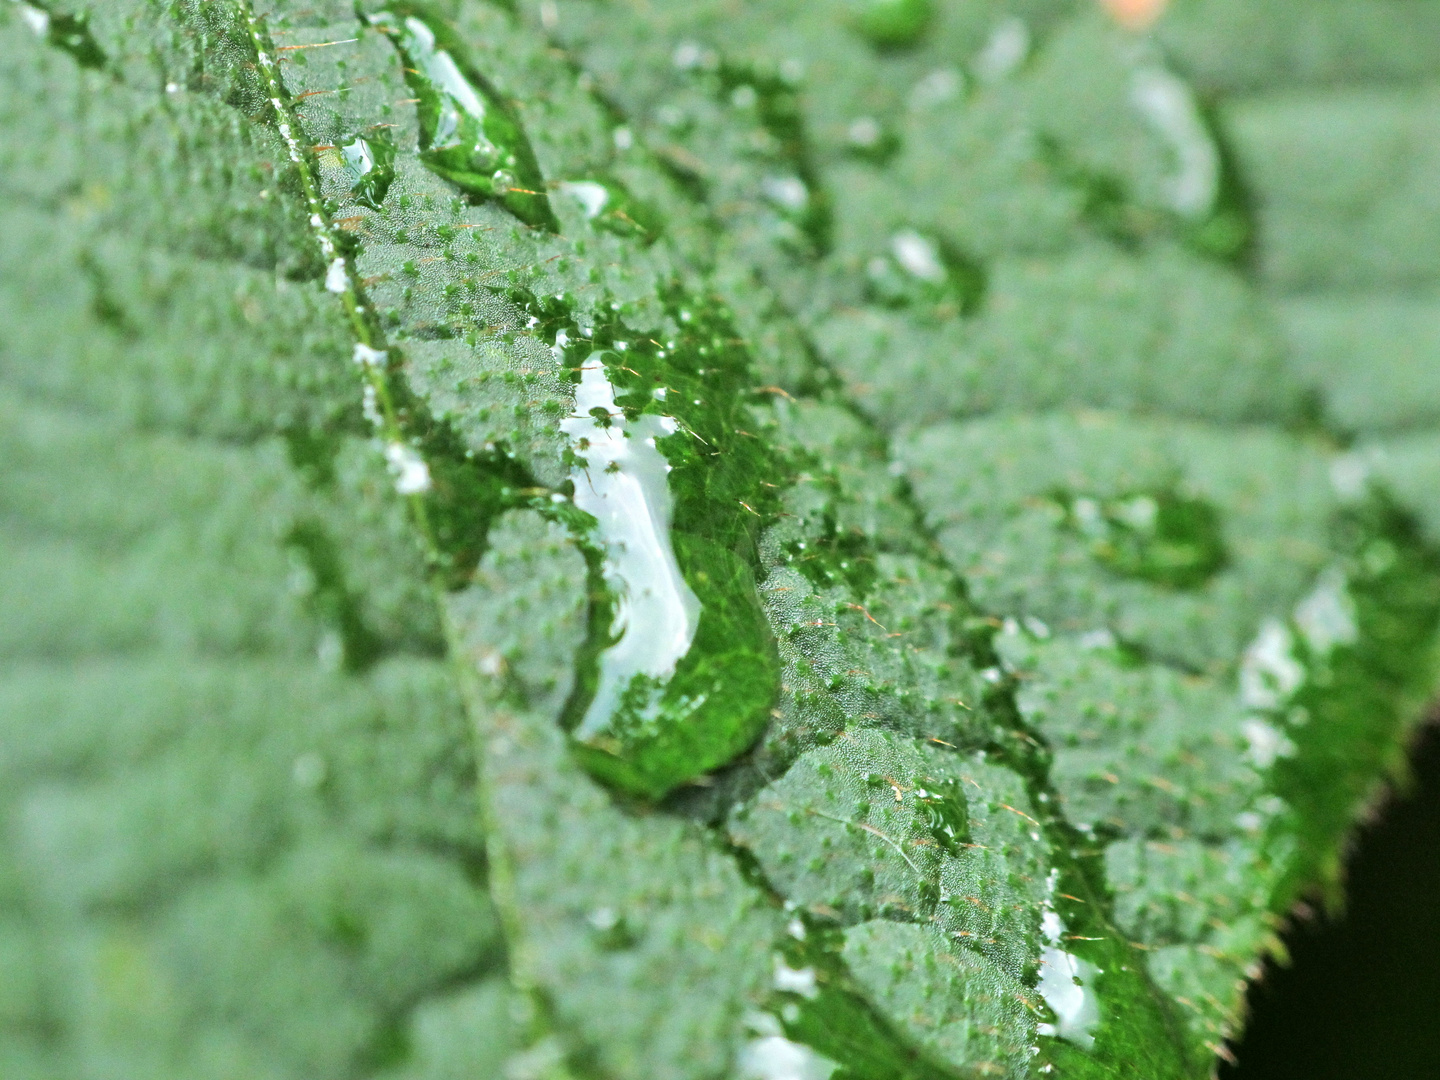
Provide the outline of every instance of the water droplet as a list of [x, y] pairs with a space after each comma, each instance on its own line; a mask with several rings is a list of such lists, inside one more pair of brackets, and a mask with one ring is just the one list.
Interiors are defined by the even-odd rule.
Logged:
[[346, 170], [352, 181], [351, 192], [362, 205], [379, 210], [394, 178], [395, 146], [384, 128], [376, 128], [340, 147], [340, 154]]
[[83, 67], [98, 69], [106, 65], [108, 58], [90, 33], [87, 14], [73, 15], [48, 11], [46, 5], [21, 2], [17, 6], [21, 17], [34, 33], [44, 38], [47, 43], [68, 53]]
[[1350, 501], [1361, 499], [1365, 493], [1369, 475], [1369, 466], [1361, 455], [1352, 453], [1338, 456], [1332, 461], [1330, 468], [1330, 476], [1332, 487], [1340, 498]]
[[1065, 1039], [1087, 1049], [1094, 1044], [1093, 1029], [1101, 1022], [1099, 1000], [1093, 988], [1100, 973], [1096, 966], [1061, 948], [1060, 943], [1065, 932], [1064, 924], [1057, 913], [1048, 905], [1042, 917], [1041, 933], [1047, 943], [1040, 954], [1041, 974], [1038, 990], [1055, 1017], [1055, 1024], [1042, 1023], [1036, 1026], [1040, 1034]]
[[415, 449], [407, 444], [399, 442], [387, 443], [385, 450], [386, 461], [394, 478], [397, 493], [403, 495], [416, 495], [428, 492], [432, 484], [428, 466]]
[[934, 9], [931, 0], [858, 0], [851, 6], [851, 20], [855, 29], [873, 45], [881, 49], [898, 49], [912, 46], [918, 42], [933, 19]]
[[964, 90], [964, 78], [956, 68], [942, 68], [931, 72], [918, 81], [912, 88], [908, 97], [908, 105], [912, 110], [919, 111], [927, 109], [958, 97]]
[[656, 439], [676, 433], [675, 420], [662, 416], [645, 416], [625, 424], [602, 359], [594, 356], [582, 366], [574, 416], [560, 424], [580, 448], [580, 460], [573, 472], [575, 506], [595, 517], [606, 552], [606, 577], [617, 598], [612, 627], [616, 643], [602, 654], [600, 682], [584, 719], [573, 734], [584, 742], [605, 731], [625, 696], [647, 681], [657, 690], [689, 649], [699, 622], [700, 603], [681, 573], [670, 539], [672, 500], [667, 487], [668, 464], [656, 446]]
[[763, 193], [767, 199], [782, 209], [797, 214], [803, 212], [809, 204], [809, 191], [803, 180], [793, 175], [772, 175], [763, 178], [761, 182]]
[[1355, 643], [1359, 635], [1355, 604], [1346, 587], [1345, 574], [1337, 568], [1331, 568], [1321, 574], [1313, 591], [1298, 604], [1293, 615], [1294, 621], [1312, 654], [1324, 658], [1338, 645]]
[[1024, 62], [1030, 51], [1031, 39], [1027, 24], [1017, 17], [1010, 17], [997, 24], [984, 46], [973, 62], [972, 69], [976, 77], [983, 82], [991, 83], [999, 81], [1013, 72]]
[[1220, 154], [1188, 85], [1172, 73], [1158, 67], [1145, 67], [1136, 70], [1132, 77], [1131, 100], [1153, 129], [1169, 146], [1174, 159], [1174, 172], [1166, 179], [1164, 197], [1170, 208], [1184, 217], [1194, 219], [1203, 218], [1213, 210], [1220, 190], [1221, 172]]
[[793, 968], [786, 963], [783, 957], [776, 955], [774, 964], [773, 987], [777, 992], [797, 994], [803, 998], [814, 999], [818, 994], [817, 972], [813, 967]]
[[441, 22], [429, 23], [417, 17], [384, 11], [368, 17], [371, 24], [388, 34], [404, 62], [406, 81], [415, 97], [420, 129], [421, 163], [475, 199], [494, 199], [527, 224], [555, 231], [559, 230], [549, 204], [544, 179], [529, 143], [519, 123], [503, 100], [479, 73], [464, 62], [462, 46]]
[[1305, 668], [1293, 655], [1294, 639], [1288, 627], [1279, 620], [1271, 618], [1263, 623], [1255, 640], [1246, 650], [1240, 666], [1240, 690], [1242, 703], [1248, 708], [1266, 711], [1278, 709], [1304, 682]]
[[739, 1075], [744, 1080], [827, 1080], [839, 1066], [809, 1048], [779, 1035], [769, 1035], [751, 1041], [742, 1049], [738, 1064]]
[[612, 177], [602, 177], [560, 183], [557, 190], [578, 204], [587, 220], [596, 227], [618, 235], [638, 238], [647, 243], [653, 243], [663, 231], [663, 221], [657, 212], [633, 196], [623, 183]]
[[[700, 439], [654, 393], [654, 381], [679, 379], [639, 339], [626, 352], [598, 349], [581, 362], [574, 413], [560, 425], [573, 441], [573, 504], [594, 519], [592, 538], [599, 550], [599, 569], [609, 600], [596, 611], [603, 622], [593, 669], [567, 712], [567, 724], [583, 761], [600, 776], [636, 794], [654, 798], [726, 762], [751, 743], [763, 727], [779, 676], [769, 632], [754, 596], [753, 577], [742, 561], [709, 537], [674, 528], [677, 511], [716, 513], [703, 492], [688, 482], [672, 493], [672, 455], [683, 461]], [[698, 478], [693, 465], [712, 460], [708, 454], [695, 458], [685, 475]]]
[[1166, 489], [1133, 493], [1105, 500], [1085, 496], [1057, 495], [1067, 526], [1086, 538], [1092, 555], [1114, 572], [1175, 589], [1198, 589], [1225, 565], [1228, 558], [1218, 509], [1206, 500]]
[[916, 804], [927, 831], [943, 851], [953, 855], [969, 842], [969, 826], [966, 802], [960, 782], [952, 778], [941, 780], [928, 779], [913, 792]]
[[758, 93], [752, 85], [742, 84], [732, 91], [730, 97], [731, 103], [735, 108], [745, 110], [754, 108], [758, 100]]
[[986, 284], [983, 269], [952, 245], [914, 230], [901, 230], [891, 238], [890, 249], [886, 254], [872, 258], [866, 266], [867, 288], [871, 300], [889, 307], [928, 305], [936, 307], [938, 314], [974, 315], [983, 300]]

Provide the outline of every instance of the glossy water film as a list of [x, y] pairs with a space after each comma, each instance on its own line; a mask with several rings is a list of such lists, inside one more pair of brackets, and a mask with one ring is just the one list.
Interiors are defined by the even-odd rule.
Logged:
[[546, 194], [545, 182], [528, 141], [513, 112], [481, 75], [464, 62], [464, 50], [443, 21], [429, 18], [412, 5], [395, 5], [368, 18], [371, 24], [388, 35], [403, 59], [406, 81], [415, 97], [420, 127], [421, 161], [428, 168], [475, 199], [493, 199], [529, 225], [554, 230], [558, 228]]

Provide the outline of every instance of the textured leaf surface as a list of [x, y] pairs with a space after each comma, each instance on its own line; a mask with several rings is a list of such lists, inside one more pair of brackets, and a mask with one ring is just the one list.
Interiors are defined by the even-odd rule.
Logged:
[[1126, 29], [1088, 2], [606, 3], [113, 2], [82, 7], [13, 3], [0, 12], [1, 599], [0, 1073], [24, 1077], [472, 1077], [921, 1080], [984, 1076], [1203, 1077], [1242, 1023], [1243, 991], [1298, 897], [1338, 897], [1341, 852], [1432, 692], [1440, 586], [1435, 384], [1433, 76], [1440, 58], [1434, 5], [1348, 0], [1307, 5], [1181, 0], [1152, 29]]

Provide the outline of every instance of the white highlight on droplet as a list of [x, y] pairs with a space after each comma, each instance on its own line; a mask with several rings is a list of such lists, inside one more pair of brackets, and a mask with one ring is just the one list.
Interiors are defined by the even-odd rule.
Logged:
[[558, 189], [564, 194], [575, 200], [581, 207], [587, 220], [594, 219], [603, 211], [611, 196], [605, 185], [592, 181], [574, 181], [561, 183]]
[[809, 191], [804, 182], [798, 177], [791, 175], [772, 175], [762, 179], [761, 185], [765, 198], [783, 209], [793, 212], [803, 211], [809, 202]]
[[914, 277], [932, 284], [942, 284], [948, 276], [935, 242], [911, 230], [901, 230], [891, 238], [891, 251], [900, 266]]
[[[1041, 932], [1048, 944], [1041, 951], [1041, 976], [1038, 989], [1055, 1016], [1055, 1024], [1041, 1023], [1036, 1028], [1042, 1034], [1065, 1039], [1087, 1049], [1094, 1044], [1093, 1028], [1100, 1022], [1099, 1000], [1092, 987], [1101, 971], [1094, 965], [1073, 955], [1060, 947], [1065, 928], [1060, 916], [1047, 904], [1042, 917]], [[1058, 874], [1052, 871], [1049, 883], [1052, 893], [1058, 881]]]
[[561, 429], [573, 439], [575, 452], [585, 463], [572, 471], [575, 506], [596, 518], [599, 538], [605, 549], [605, 577], [616, 598], [611, 632], [619, 639], [600, 656], [600, 678], [594, 698], [575, 735], [582, 740], [604, 730], [619, 705], [621, 695], [637, 674], [661, 680], [669, 678], [690, 647], [700, 620], [701, 604], [681, 573], [669, 535], [673, 503], [668, 487], [670, 466], [656, 446], [656, 439], [676, 433], [678, 426], [673, 418], [647, 414], [628, 422], [615, 402], [615, 393], [599, 354], [593, 354], [582, 367], [574, 414], [561, 422]]
[[976, 77], [985, 82], [994, 82], [1003, 78], [1020, 66], [1029, 54], [1031, 43], [1030, 33], [1027, 24], [1017, 17], [1011, 17], [999, 22], [971, 66]]
[[1331, 567], [1321, 574], [1314, 589], [1297, 606], [1294, 613], [1294, 621], [1312, 652], [1322, 657], [1339, 645], [1351, 644], [1358, 640], [1359, 632], [1354, 602], [1349, 594], [1344, 573], [1338, 567]]
[[739, 1056], [738, 1071], [741, 1080], [827, 1080], [838, 1066], [809, 1048], [778, 1035], [770, 1035], [753, 1040], [745, 1045]]
[[431, 489], [431, 478], [428, 466], [415, 449], [407, 444], [397, 441], [386, 444], [385, 453], [387, 462], [395, 479], [396, 491], [402, 495], [423, 494]]
[[908, 97], [908, 105], [913, 110], [921, 110], [944, 102], [959, 96], [964, 89], [964, 78], [956, 68], [943, 68], [932, 71], [917, 82], [912, 88]]
[[434, 32], [421, 20], [412, 16], [405, 19], [405, 28], [420, 44], [420, 48], [412, 51], [425, 75], [442, 93], [433, 141], [437, 145], [446, 145], [453, 140], [460, 126], [459, 109], [477, 120], [485, 118], [486, 110], [484, 102], [448, 52], [438, 48]]
[[1296, 750], [1294, 743], [1272, 724], [1257, 717], [1252, 717], [1242, 722], [1241, 731], [1247, 742], [1246, 755], [1253, 764], [1261, 769], [1269, 768], [1278, 758], [1292, 755]]
[[329, 291], [337, 294], [345, 292], [349, 286], [349, 278], [344, 258], [336, 257], [329, 266], [325, 281], [325, 288]]
[[1218, 149], [1207, 130], [1190, 88], [1175, 75], [1159, 67], [1146, 67], [1135, 71], [1132, 77], [1131, 101], [1160, 138], [1168, 143], [1175, 158], [1175, 172], [1167, 179], [1165, 196], [1170, 208], [1187, 217], [1201, 217], [1213, 209], [1219, 190], [1221, 165]]
[[866, 116], [858, 118], [851, 122], [847, 130], [847, 137], [852, 144], [861, 148], [868, 149], [877, 146], [883, 133], [881, 126], [875, 118]]
[[362, 343], [357, 342], [354, 347], [352, 358], [357, 365], [366, 368], [378, 368], [384, 365], [388, 354], [386, 350], [378, 350]]
[[1352, 453], [1338, 456], [1330, 463], [1330, 478], [1333, 490], [1341, 498], [1348, 501], [1359, 499], [1365, 494], [1369, 473], [1369, 466], [1361, 455]]
[[21, 3], [19, 9], [22, 18], [35, 34], [42, 36], [48, 33], [50, 26], [50, 17], [48, 13], [40, 9], [27, 4]]
[[694, 42], [684, 42], [677, 46], [672, 58], [673, 63], [676, 68], [682, 70], [690, 70], [700, 65], [702, 58], [702, 49], [700, 45]]
[[362, 388], [362, 412], [365, 417], [375, 428], [383, 428], [384, 420], [378, 405], [378, 397], [374, 385], [367, 382]]
[[1279, 708], [1304, 682], [1305, 668], [1293, 655], [1294, 640], [1289, 628], [1281, 621], [1271, 618], [1263, 623], [1255, 640], [1247, 649], [1241, 661], [1240, 674], [1240, 694], [1242, 703], [1248, 708], [1267, 711]]
[[818, 995], [817, 974], [813, 967], [795, 969], [788, 966], [782, 957], [776, 955], [774, 962], [773, 987], [776, 991], [795, 993], [808, 999], [812, 999]]

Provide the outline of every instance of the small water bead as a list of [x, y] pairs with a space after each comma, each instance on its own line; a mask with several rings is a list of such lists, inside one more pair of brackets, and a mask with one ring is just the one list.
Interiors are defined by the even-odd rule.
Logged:
[[579, 180], [562, 182], [557, 187], [557, 191], [577, 204], [587, 220], [597, 228], [618, 235], [638, 238], [647, 243], [653, 243], [663, 231], [663, 219], [657, 211], [633, 196], [623, 183], [612, 177], [595, 177]]
[[934, 70], [919, 80], [911, 89], [907, 99], [908, 107], [913, 111], [922, 111], [959, 97], [965, 90], [965, 79], [958, 69], [948, 67]]
[[874, 117], [862, 116], [852, 121], [846, 129], [846, 142], [850, 152], [856, 156], [876, 164], [882, 164], [894, 155], [900, 145], [899, 138]]
[[351, 192], [361, 204], [378, 211], [394, 179], [395, 145], [384, 128], [376, 128], [354, 138], [351, 142], [340, 147], [341, 160], [352, 182]]
[[1066, 524], [1088, 538], [1092, 556], [1117, 573], [1177, 589], [1194, 589], [1203, 586], [1228, 560], [1219, 510], [1210, 502], [1168, 488], [1104, 499], [1062, 494], [1056, 496], [1066, 514]]
[[1172, 174], [1166, 180], [1163, 196], [1170, 209], [1185, 218], [1202, 219], [1214, 211], [1221, 185], [1221, 162], [1220, 151], [1190, 87], [1176, 75], [1158, 66], [1139, 67], [1132, 75], [1131, 101], [1161, 140], [1169, 145], [1174, 163]]
[[772, 175], [762, 178], [761, 187], [766, 198], [780, 209], [795, 214], [803, 213], [809, 205], [810, 195], [806, 184], [799, 177], [791, 175]]
[[976, 56], [971, 67], [974, 74], [981, 82], [992, 83], [1003, 79], [1019, 68], [1030, 54], [1031, 36], [1027, 23], [1016, 17], [1010, 17], [997, 24], [982, 49]]
[[871, 301], [891, 307], [934, 306], [937, 314], [971, 315], [977, 311], [983, 299], [986, 285], [984, 272], [977, 264], [947, 242], [910, 230], [903, 230], [893, 235], [888, 253], [871, 258], [866, 267], [866, 286]]

